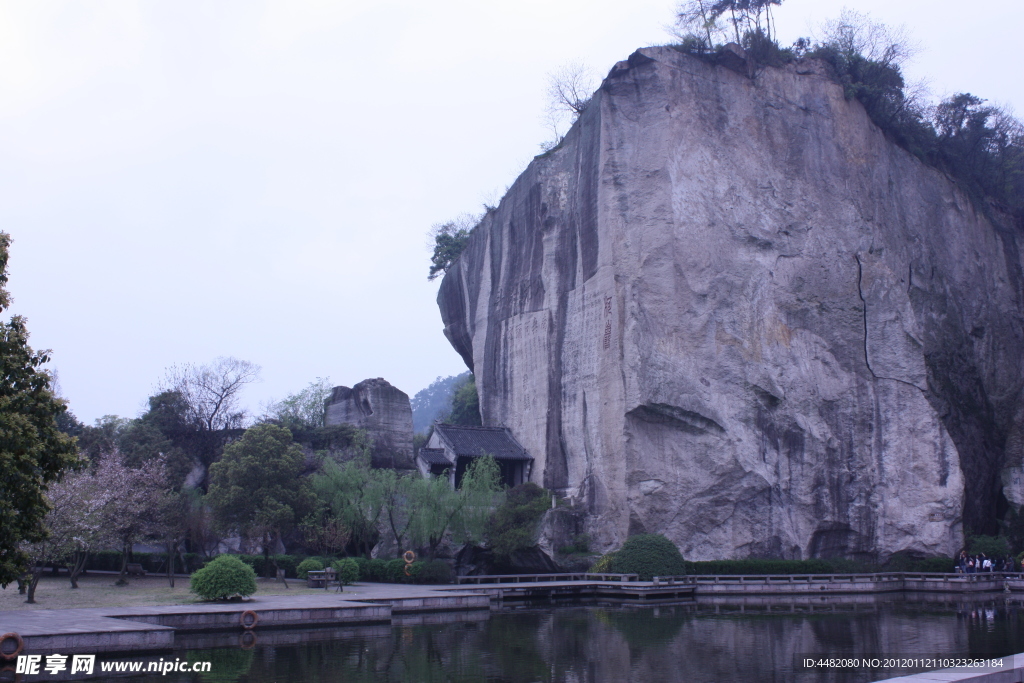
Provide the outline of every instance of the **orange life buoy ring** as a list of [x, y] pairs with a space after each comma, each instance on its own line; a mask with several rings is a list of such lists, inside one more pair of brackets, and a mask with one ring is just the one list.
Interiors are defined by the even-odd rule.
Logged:
[[403, 557], [404, 561], [408, 564], [415, 563], [416, 557], [415, 551], [409, 550], [404, 553]]
[[[257, 625], [259, 618], [256, 612], [251, 610], [246, 610], [240, 614], [240, 623], [247, 631], [253, 628]], [[250, 617], [252, 621], [247, 621]]]
[[[8, 660], [14, 660], [24, 650], [24, 642], [21, 636], [17, 633], [13, 632], [9, 632], [0, 636], [0, 658]], [[17, 645], [13, 652], [5, 652], [2, 645], [9, 639], [13, 639]]]

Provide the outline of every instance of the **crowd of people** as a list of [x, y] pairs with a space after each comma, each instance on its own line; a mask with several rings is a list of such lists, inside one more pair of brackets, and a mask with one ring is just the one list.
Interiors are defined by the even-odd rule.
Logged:
[[991, 558], [984, 553], [979, 553], [975, 555], [969, 555], [966, 550], [962, 550], [958, 559], [956, 566], [957, 573], [970, 574], [986, 572], [1012, 572], [1018, 570], [1014, 558], [1010, 556]]

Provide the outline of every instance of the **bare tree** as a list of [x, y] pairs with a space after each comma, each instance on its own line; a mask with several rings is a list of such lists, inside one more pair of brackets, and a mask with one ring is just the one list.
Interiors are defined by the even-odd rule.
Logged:
[[189, 364], [170, 368], [160, 390], [177, 392], [186, 402], [192, 420], [208, 432], [242, 427], [246, 416], [245, 410], [240, 407], [240, 394], [245, 385], [257, 380], [261, 368], [254, 363], [230, 357], [220, 357], [208, 365]]
[[725, 39], [728, 35], [727, 29], [719, 20], [720, 14], [716, 14], [713, 10], [715, 3], [710, 0], [684, 0], [676, 9], [676, 22], [672, 32], [676, 37], [684, 41], [690, 38], [696, 38], [703, 49], [710, 49], [718, 42]]
[[571, 62], [561, 67], [550, 76], [549, 97], [553, 107], [563, 110], [571, 114], [574, 122], [584, 112], [591, 100], [593, 88], [593, 76], [590, 70], [580, 62]]
[[553, 134], [553, 142], [543, 143], [542, 147], [547, 151], [557, 146], [563, 138], [562, 127], [571, 127], [578, 119], [590, 104], [595, 86], [595, 78], [591, 70], [580, 62], [569, 62], [550, 74], [548, 93], [549, 104], [545, 116], [546, 122]]
[[783, 0], [685, 0], [677, 6], [675, 35], [681, 39], [696, 38], [702, 47], [709, 48], [713, 47], [717, 39], [725, 41], [731, 37], [737, 44], [743, 44], [745, 36], [752, 34], [761, 34], [770, 41], [774, 39], [775, 33], [772, 6], [780, 6]]
[[880, 22], [873, 21], [869, 15], [845, 8], [840, 14], [839, 18], [827, 21], [820, 27], [821, 37], [818, 42], [833, 47], [846, 56], [860, 55], [872, 61], [888, 66], [900, 67], [920, 50], [912, 40], [906, 26], [890, 27]]

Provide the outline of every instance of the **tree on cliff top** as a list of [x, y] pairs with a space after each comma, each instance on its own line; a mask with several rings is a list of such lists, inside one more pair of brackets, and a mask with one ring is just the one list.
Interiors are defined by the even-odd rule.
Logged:
[[815, 58], [829, 65], [832, 79], [842, 85], [846, 98], [859, 100], [872, 120], [891, 140], [929, 164], [949, 173], [977, 200], [988, 196], [1019, 218], [1024, 218], [1024, 126], [1009, 114], [968, 93], [957, 93], [934, 107], [927, 106], [922, 85], [907, 85], [900, 67], [918, 50], [904, 27], [890, 27], [854, 10], [843, 10], [838, 18], [823, 23], [817, 43], [801, 37], [791, 48], [780, 48], [774, 37], [772, 6], [781, 4], [781, 0], [684, 0], [677, 8], [676, 34], [682, 42], [676, 48], [717, 64], [731, 53], [722, 49], [721, 42], [734, 39], [745, 49], [748, 63], [778, 66], [797, 59]]
[[[55, 396], [51, 388], [51, 376], [41, 367], [50, 360], [46, 351], [35, 352], [28, 345], [28, 333], [24, 318], [15, 315], [9, 322], [0, 322], [0, 472], [4, 473], [0, 480], [0, 585], [5, 586], [23, 573], [27, 560], [21, 542], [40, 542], [48, 535], [43, 520], [49, 508], [45, 496], [48, 484], [56, 480], [63, 471], [78, 462], [74, 439], [58, 429], [56, 417], [66, 410], [64, 402]], [[6, 289], [10, 236], [0, 232], [0, 312], [10, 306], [10, 297]]]
[[743, 35], [761, 33], [769, 40], [773, 40], [774, 24], [770, 7], [782, 5], [782, 0], [685, 0], [677, 6], [677, 26], [684, 31], [701, 39], [709, 49], [714, 43], [716, 37], [725, 38], [729, 36], [729, 25], [736, 43], [743, 43]]
[[473, 216], [469, 214], [464, 214], [446, 223], [434, 225], [429, 233], [429, 238], [432, 243], [433, 252], [429, 271], [428, 280], [433, 280], [448, 271], [467, 246], [470, 235], [473, 229], [479, 222], [482, 216]]
[[570, 62], [563, 65], [549, 75], [548, 106], [544, 119], [547, 126], [552, 132], [552, 139], [541, 144], [543, 152], [550, 152], [561, 144], [565, 136], [562, 131], [572, 127], [589, 105], [599, 80], [595, 79], [593, 72], [581, 62]]

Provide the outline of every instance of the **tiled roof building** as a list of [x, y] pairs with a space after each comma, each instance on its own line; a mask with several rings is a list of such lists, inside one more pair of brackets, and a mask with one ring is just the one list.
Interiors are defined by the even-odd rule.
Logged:
[[489, 455], [495, 458], [501, 471], [502, 484], [512, 486], [529, 481], [533, 459], [514, 437], [508, 428], [498, 427], [483, 427], [441, 424], [436, 424], [429, 443], [417, 453], [417, 465], [424, 476], [439, 476], [447, 472], [453, 486], [458, 486], [467, 467], [474, 458]]

